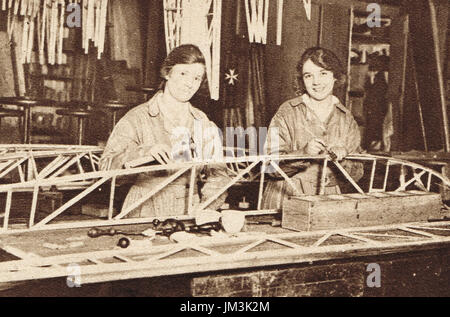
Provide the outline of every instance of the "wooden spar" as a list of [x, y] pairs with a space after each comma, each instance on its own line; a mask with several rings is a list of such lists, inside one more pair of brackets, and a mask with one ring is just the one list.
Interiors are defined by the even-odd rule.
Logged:
[[218, 190], [215, 194], [210, 197], [204, 202], [200, 205], [198, 209], [201, 211], [207, 207], [230, 187], [236, 183], [239, 179], [247, 173], [261, 161], [255, 161], [243, 170], [235, 177], [228, 183], [222, 188]]
[[386, 189], [388, 176], [390, 165], [390, 161], [387, 161], [386, 166], [385, 174], [383, 183], [383, 187], [382, 190], [385, 191]]
[[196, 182], [196, 170], [195, 166], [192, 166], [191, 171], [189, 184], [188, 201], [188, 215], [192, 215], [194, 210], [193, 208], [193, 204], [194, 188], [196, 185], [195, 180]]
[[258, 199], [257, 206], [257, 210], [260, 210], [261, 208], [263, 193], [264, 185], [264, 181], [266, 168], [266, 164], [267, 164], [265, 160], [262, 161], [261, 169], [259, 185]]
[[12, 190], [8, 190], [7, 193], [6, 201], [5, 212], [4, 218], [3, 227], [4, 230], [8, 229], [8, 225], [10, 213], [12, 198]]
[[146, 193], [143, 197], [138, 200], [134, 202], [126, 209], [121, 211], [122, 212], [113, 219], [120, 219], [124, 217], [151, 197], [158, 192], [167, 185], [172, 182], [180, 176], [190, 168], [188, 167], [179, 170], [175, 173], [171, 175], [167, 178], [161, 183], [156, 186], [150, 192]]
[[24, 158], [20, 160], [19, 160], [12, 165], [7, 169], [0, 174], [0, 178], [4, 177], [6, 175], [11, 171], [22, 164], [24, 162], [29, 158], [26, 157]]
[[113, 215], [114, 199], [116, 182], [116, 178], [115, 175], [112, 179], [110, 190], [110, 195], [108, 211], [108, 220], [111, 220]]
[[29, 225], [29, 228], [33, 226], [36, 212], [38, 197], [39, 190], [39, 186], [37, 184], [34, 188], [33, 192], [31, 208], [29, 222], [28, 227]]
[[398, 187], [395, 191], [400, 191], [405, 190], [407, 186], [411, 184], [412, 182], [417, 181], [418, 177], [420, 178], [426, 171], [423, 171], [418, 174], [419, 175], [414, 175], [411, 179], [405, 182]]
[[291, 187], [296, 195], [301, 195], [303, 194], [299, 191], [297, 187], [289, 177], [282, 170], [278, 165], [279, 164], [272, 161], [269, 162], [286, 181]]
[[376, 164], [376, 159], [374, 159], [373, 162], [371, 170], [371, 172], [369, 184], [369, 193], [372, 192], [373, 187], [373, 183], [375, 174]]
[[35, 225], [37, 227], [43, 226], [44, 225], [59, 215], [68, 208], [70, 207], [84, 197], [97, 188], [109, 179], [109, 177], [104, 177], [98, 181], [87, 188], [78, 195], [73, 198], [64, 204], [48, 216]]
[[346, 178], [354, 187], [359, 193], [364, 193], [364, 192], [348, 173], [342, 166], [339, 162], [335, 161], [332, 161], [334, 164], [341, 172]]

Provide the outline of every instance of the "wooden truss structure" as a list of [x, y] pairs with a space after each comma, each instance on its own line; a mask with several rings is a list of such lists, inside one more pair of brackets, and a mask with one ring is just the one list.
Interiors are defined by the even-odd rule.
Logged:
[[248, 232], [233, 236], [193, 240], [183, 243], [176, 243], [151, 246], [150, 241], [146, 247], [85, 252], [48, 256], [41, 256], [23, 251], [15, 247], [2, 245], [2, 249], [20, 259], [0, 263], [0, 282], [9, 282], [60, 277], [76, 278], [75, 273], [83, 284], [119, 280], [204, 272], [215, 270], [221, 270], [292, 264], [359, 256], [374, 254], [378, 255], [395, 252], [399, 253], [436, 247], [450, 244], [450, 223], [413, 223], [374, 227], [344, 229], [328, 231], [279, 233], [275, 234]]
[[[26, 147], [21, 159], [17, 152], [6, 152], [1, 156], [6, 158], [0, 161], [4, 175], [15, 168], [22, 170], [22, 164], [29, 163], [32, 171], [28, 178], [21, 176], [19, 182], [0, 185], [0, 195], [6, 196], [4, 206], [0, 206], [4, 212], [0, 217], [4, 219], [0, 234], [23, 231], [128, 224], [150, 223], [155, 218], [125, 218], [129, 213], [184, 174], [189, 175], [188, 214], [175, 217], [181, 219], [192, 219], [196, 213], [205, 209], [232, 186], [244, 182], [258, 182], [258, 198], [254, 214], [275, 213], [275, 210], [261, 210], [264, 183], [267, 171], [276, 172], [283, 177], [296, 195], [303, 195], [293, 181], [282, 169], [282, 162], [319, 162], [322, 167], [320, 186], [320, 194], [323, 195], [329, 166], [334, 167], [352, 187], [352, 191], [361, 194], [379, 192], [397, 192], [415, 189], [426, 191], [435, 191], [441, 186], [450, 186], [450, 180], [432, 169], [407, 161], [386, 157], [363, 154], [347, 156], [346, 160], [361, 162], [368, 167], [367, 183], [363, 186], [353, 179], [340, 163], [332, 160], [327, 156], [300, 156], [294, 155], [272, 156], [241, 156], [231, 157], [227, 155], [221, 162], [207, 161], [196, 161], [164, 165], [142, 166], [120, 169], [101, 171], [97, 170], [98, 160], [101, 150], [94, 147], [76, 147], [58, 152], [58, 149], [36, 151]], [[119, 177], [170, 170], [169, 176], [156, 185], [142, 198], [115, 215], [114, 199], [116, 192], [116, 182]], [[75, 204], [80, 202], [98, 188], [109, 194], [108, 219], [58, 223], [57, 217], [66, 212]], [[226, 167], [230, 176], [230, 180], [205, 201], [198, 205], [193, 204], [193, 196], [198, 174], [208, 164], [221, 164]], [[80, 189], [79, 193], [44, 218], [36, 221], [36, 212], [39, 195], [52, 188], [61, 189]], [[15, 192], [30, 191], [33, 196], [26, 228], [10, 225], [11, 207]], [[38, 158], [46, 158], [50, 162], [40, 170], [36, 168]], [[65, 173], [71, 166], [75, 168], [72, 173]]]
[[81, 174], [98, 170], [99, 155], [104, 151], [101, 148], [93, 146], [39, 145], [16, 145], [0, 145], [0, 180], [10, 180], [11, 182], [22, 183], [33, 180], [42, 180], [68, 174]]
[[182, 44], [192, 44], [197, 45], [205, 56], [206, 70], [210, 93], [212, 99], [218, 100], [219, 96], [220, 68], [220, 46], [221, 24], [221, 8], [222, 4], [221, 0], [164, 0], [164, 18], [166, 47], [167, 53]]

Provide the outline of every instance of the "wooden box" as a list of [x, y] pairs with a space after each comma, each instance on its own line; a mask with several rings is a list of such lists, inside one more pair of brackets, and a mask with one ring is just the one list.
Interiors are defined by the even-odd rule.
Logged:
[[355, 194], [300, 196], [292, 196], [283, 202], [282, 219], [282, 227], [300, 231], [309, 231], [355, 227], [374, 226], [387, 224], [425, 221], [432, 219], [442, 218], [441, 207], [441, 196], [437, 193], [418, 191], [405, 191], [401, 192], [392, 192]]

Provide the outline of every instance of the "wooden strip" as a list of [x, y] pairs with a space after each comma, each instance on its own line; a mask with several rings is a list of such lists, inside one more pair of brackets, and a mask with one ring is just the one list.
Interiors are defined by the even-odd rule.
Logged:
[[336, 233], [334, 232], [329, 232], [325, 234], [315, 242], [312, 246], [314, 247], [318, 247], [329, 238]]
[[279, 164], [272, 162], [274, 161], [270, 161], [270, 163], [277, 171], [287, 182], [291, 187], [296, 195], [301, 196], [302, 194], [298, 189], [290, 178], [282, 170], [278, 165]]
[[430, 233], [416, 230], [410, 228], [406, 226], [400, 226], [399, 229], [400, 230], [413, 233], [419, 235], [425, 236], [431, 238], [436, 238], [439, 237]]
[[66, 210], [67, 209], [97, 188], [109, 179], [109, 177], [104, 177], [96, 182], [76, 196], [71, 199], [56, 210], [35, 225], [37, 227], [43, 226]]
[[28, 226], [31, 227], [33, 226], [36, 212], [37, 207], [38, 195], [39, 191], [39, 187], [38, 185], [34, 187], [33, 194], [31, 208], [29, 222]]
[[403, 182], [403, 185], [402, 185], [395, 190], [396, 191], [402, 191], [407, 189], [405, 188], [413, 182], [418, 180], [418, 177], [420, 180], [420, 177], [427, 171], [421, 171], [417, 176], [414, 172], [414, 175], [411, 179], [406, 182]]
[[280, 239], [272, 237], [268, 237], [267, 240], [268, 241], [272, 241], [279, 244], [292, 248], [296, 249], [303, 248], [303, 246], [287, 241]]
[[194, 188], [196, 185], [195, 181], [196, 179], [196, 170], [195, 166], [192, 166], [191, 171], [190, 179], [189, 183], [188, 200], [188, 215], [192, 215], [193, 213], [193, 202]]
[[10, 212], [12, 199], [12, 190], [9, 190], [7, 193], [6, 201], [5, 212], [3, 223], [3, 229], [7, 231], [8, 227]]
[[26, 158], [24, 158], [16, 162], [8, 168], [1, 173], [0, 174], [0, 178], [4, 177], [6, 175], [15, 168], [19, 166], [25, 161], [28, 159]]
[[175, 173], [170, 176], [163, 181], [141, 198], [138, 200], [132, 203], [129, 207], [124, 210], [121, 211], [119, 215], [118, 215], [113, 219], [120, 219], [127, 215], [133, 210], [137, 207], [139, 206], [151, 197], [162, 189], [167, 185], [176, 179], [184, 173], [190, 168], [188, 167], [179, 170]]
[[198, 208], [199, 212], [207, 207], [216, 199], [230, 187], [236, 183], [240, 178], [248, 172], [255, 166], [259, 163], [259, 161], [255, 161], [242, 171], [228, 183], [224, 187], [220, 189], [213, 195], [199, 206]]
[[110, 195], [108, 211], [108, 220], [111, 220], [112, 218], [113, 213], [114, 199], [116, 182], [116, 178], [114, 175], [112, 178], [110, 190]]
[[341, 165], [340, 163], [336, 161], [332, 161], [335, 165], [341, 172], [346, 178], [354, 187], [358, 192], [363, 194], [364, 192], [356, 183], [353, 179], [348, 173]]
[[258, 193], [257, 211], [258, 210], [262, 209], [261, 208], [263, 193], [264, 186], [264, 182], [266, 167], [266, 162], [264, 159], [262, 162], [260, 177]]
[[383, 184], [383, 191], [387, 190], [386, 189], [388, 176], [390, 165], [390, 161], [387, 161], [385, 173]]
[[369, 184], [369, 191], [367, 192], [371, 193], [373, 189], [373, 183], [375, 174], [376, 164], [376, 158], [373, 162], [371, 172]]
[[267, 241], [265, 237], [261, 239], [253, 242], [248, 245], [243, 247], [236, 251], [237, 252], [231, 253], [234, 255], [239, 255], [245, 253], [255, 247]]

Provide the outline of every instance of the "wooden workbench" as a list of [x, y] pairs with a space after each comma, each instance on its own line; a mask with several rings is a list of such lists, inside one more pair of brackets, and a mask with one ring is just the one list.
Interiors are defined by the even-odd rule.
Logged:
[[[295, 232], [268, 225], [248, 225], [245, 231], [236, 235], [220, 234], [215, 237], [204, 236], [195, 241], [175, 243], [162, 236], [152, 241], [142, 242], [139, 246], [122, 249], [115, 246], [120, 236], [105, 236], [93, 239], [86, 237], [88, 228], [80, 229], [41, 231], [13, 234], [0, 236], [0, 242], [3, 250], [0, 256], [0, 284], [4, 295], [67, 296], [119, 295], [182, 296], [365, 296], [425, 295], [448, 296], [450, 292], [450, 222], [404, 224], [363, 228], [355, 228], [330, 231]], [[368, 263], [378, 263], [381, 268], [381, 288], [371, 288], [366, 285]], [[80, 266], [81, 287], [68, 288], [66, 278], [71, 272], [67, 268], [75, 263]], [[42, 246], [46, 243], [62, 246], [76, 242], [83, 245], [56, 250]], [[139, 232], [151, 226], [150, 225], [119, 226], [123, 230]]]

